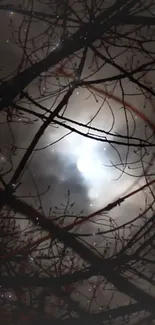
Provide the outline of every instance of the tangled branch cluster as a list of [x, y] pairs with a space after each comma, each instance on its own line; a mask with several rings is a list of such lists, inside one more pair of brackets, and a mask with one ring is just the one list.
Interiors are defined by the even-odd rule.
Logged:
[[[95, 0], [24, 1], [8, 3], [4, 0], [0, 4], [0, 14], [6, 15], [10, 36], [5, 45], [17, 53], [12, 65], [6, 66], [5, 58], [1, 73], [0, 90], [0, 244], [1, 285], [0, 290], [0, 313], [4, 324], [53, 324], [80, 324], [86, 322], [93, 324], [128, 324], [142, 322], [150, 325], [154, 319], [154, 271], [154, 236], [154, 156], [155, 138], [154, 105], [155, 87], [154, 82], [155, 54], [154, 50], [155, 32], [155, 0], [142, 1], [126, 0], [105, 1]], [[56, 202], [51, 202], [54, 181], [49, 184], [48, 175], [46, 170], [40, 185], [35, 174], [35, 166], [38, 160], [44, 159], [44, 166], [48, 166], [47, 151], [57, 147], [61, 152], [66, 150], [68, 135], [75, 135], [98, 144], [103, 152], [103, 144], [108, 146], [109, 154], [112, 158], [104, 166], [117, 173], [117, 181], [124, 177], [134, 180], [134, 184], [128, 193], [105, 205], [103, 200], [102, 208], [93, 212], [88, 209], [84, 212], [79, 201], [73, 205], [69, 190], [63, 203], [59, 197], [60, 186], [56, 195]], [[130, 202], [139, 198], [143, 200], [141, 209], [133, 215], [123, 207]], [[52, 174], [59, 180], [58, 169], [52, 164]], [[76, 210], [76, 205], [80, 206], [80, 212]], [[123, 221], [118, 218], [123, 213]], [[111, 192], [115, 191], [111, 185]]]

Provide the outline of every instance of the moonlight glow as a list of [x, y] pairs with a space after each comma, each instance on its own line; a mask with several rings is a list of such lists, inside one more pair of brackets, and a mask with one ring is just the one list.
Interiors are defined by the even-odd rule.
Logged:
[[93, 155], [87, 154], [89, 155], [84, 155], [80, 156], [77, 160], [77, 166], [78, 170], [82, 173], [84, 177], [90, 179], [94, 178], [98, 178], [99, 175], [102, 171], [102, 166], [100, 162], [95, 155]]

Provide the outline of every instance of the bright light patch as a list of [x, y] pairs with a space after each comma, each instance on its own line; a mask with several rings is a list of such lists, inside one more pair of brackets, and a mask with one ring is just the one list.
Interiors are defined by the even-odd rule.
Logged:
[[92, 172], [94, 166], [93, 165], [92, 161], [91, 161], [90, 157], [84, 156], [82, 156], [78, 158], [77, 162], [77, 166], [78, 170], [84, 174], [88, 174]]
[[83, 155], [78, 158], [77, 163], [77, 167], [79, 171], [83, 174], [83, 176], [89, 179], [95, 178], [99, 178], [98, 177], [101, 172], [101, 164], [97, 158], [93, 156], [93, 157], [89, 154], [87, 155]]

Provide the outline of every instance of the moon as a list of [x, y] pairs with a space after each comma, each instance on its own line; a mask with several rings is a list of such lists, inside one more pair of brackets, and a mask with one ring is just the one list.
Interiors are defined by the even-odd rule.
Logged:
[[77, 161], [77, 167], [79, 171], [83, 174], [88, 174], [92, 172], [93, 170], [93, 164], [91, 159], [89, 158], [91, 157], [84, 156], [80, 156]]
[[89, 155], [83, 155], [78, 158], [77, 162], [77, 166], [78, 170], [82, 173], [84, 177], [90, 179], [98, 177], [101, 171], [101, 165], [97, 158], [94, 156], [87, 154]]

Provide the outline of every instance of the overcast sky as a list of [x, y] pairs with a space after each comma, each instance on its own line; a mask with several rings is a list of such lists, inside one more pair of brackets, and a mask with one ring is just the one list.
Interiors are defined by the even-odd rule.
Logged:
[[[51, 206], [53, 213], [64, 211], [69, 199], [72, 205], [65, 214], [88, 214], [102, 207], [125, 194], [139, 187], [145, 183], [142, 165], [138, 158], [145, 153], [131, 146], [128, 150], [125, 146], [92, 140], [73, 133], [58, 125], [48, 127], [38, 144], [21, 178], [21, 183], [16, 194], [27, 200], [27, 196], [40, 193], [44, 212], [48, 215]], [[105, 94], [96, 90], [93, 95], [87, 88], [78, 88], [73, 95], [64, 114], [65, 117], [74, 119], [82, 123], [87, 123], [91, 120], [90, 126], [101, 128], [108, 133], [112, 130], [113, 134], [127, 135], [127, 127], [130, 136], [145, 138], [152, 135], [152, 130], [136, 111], [129, 107], [131, 103], [139, 112], [143, 112], [151, 121], [155, 119], [154, 112], [149, 101], [145, 102], [144, 96], [139, 94], [137, 88], [125, 79], [123, 83], [125, 99], [128, 103], [128, 108], [125, 114], [124, 106], [111, 98], [105, 98]], [[0, 114], [0, 167], [2, 173], [8, 171], [11, 165], [10, 160], [13, 164], [13, 168], [6, 174], [5, 178], [8, 182], [12, 174], [40, 125], [40, 121], [31, 116], [15, 118], [13, 123], [7, 124], [5, 115]], [[0, 41], [1, 77], [6, 76], [17, 68], [21, 59], [22, 51], [13, 42], [11, 35], [10, 19], [14, 27], [20, 24], [22, 18], [19, 14], [0, 10], [0, 23], [1, 37]], [[118, 225], [132, 219], [145, 209], [147, 193], [143, 192], [128, 200], [109, 214]], [[99, 228], [104, 230], [107, 226], [105, 219], [101, 219], [99, 223], [84, 224], [79, 231], [95, 233]], [[111, 66], [107, 65], [96, 74], [94, 78], [105, 77], [117, 73]], [[41, 84], [42, 90], [46, 92], [57, 89], [58, 83], [54, 78], [54, 69], [53, 74], [46, 87]], [[32, 98], [37, 98], [38, 90], [35, 80], [27, 89]], [[47, 27], [42, 23], [30, 28], [30, 35], [38, 34]], [[92, 57], [91, 51], [89, 51], [84, 70], [84, 76], [89, 76], [89, 69]], [[115, 88], [112, 83], [109, 88], [119, 99], [121, 96], [121, 89], [119, 84]], [[124, 65], [127, 57], [131, 56], [131, 52], [121, 55], [116, 59], [117, 63]], [[152, 157], [153, 149], [148, 149], [144, 162], [145, 168]], [[118, 301], [128, 301], [119, 293], [113, 299], [112, 306], [116, 305]], [[46, 102], [43, 98], [41, 103], [49, 109], [55, 100], [52, 96]], [[104, 288], [98, 288], [97, 300], [105, 299], [103, 292]], [[81, 304], [88, 302], [91, 295], [88, 287], [87, 296], [83, 298], [83, 303], [80, 298]], [[102, 247], [101, 237], [88, 239], [94, 244], [94, 240], [98, 241], [97, 245]], [[32, 198], [30, 202], [39, 208], [40, 201]], [[66, 70], [70, 68], [71, 63], [79, 59], [75, 58], [66, 64]], [[119, 50], [112, 47], [111, 52], [114, 57]], [[67, 79], [59, 78], [61, 83], [67, 84]], [[82, 286], [79, 289], [82, 294], [87, 288]], [[25, 24], [21, 33], [26, 33]], [[144, 57], [137, 57], [142, 63]], [[116, 136], [112, 136], [110, 140], [114, 140]], [[58, 38], [58, 44], [61, 48], [61, 44]], [[57, 104], [62, 95], [57, 98]], [[32, 123], [27, 123], [29, 117]], [[128, 122], [125, 121], [127, 113]], [[41, 6], [35, 8], [39, 10]]]

